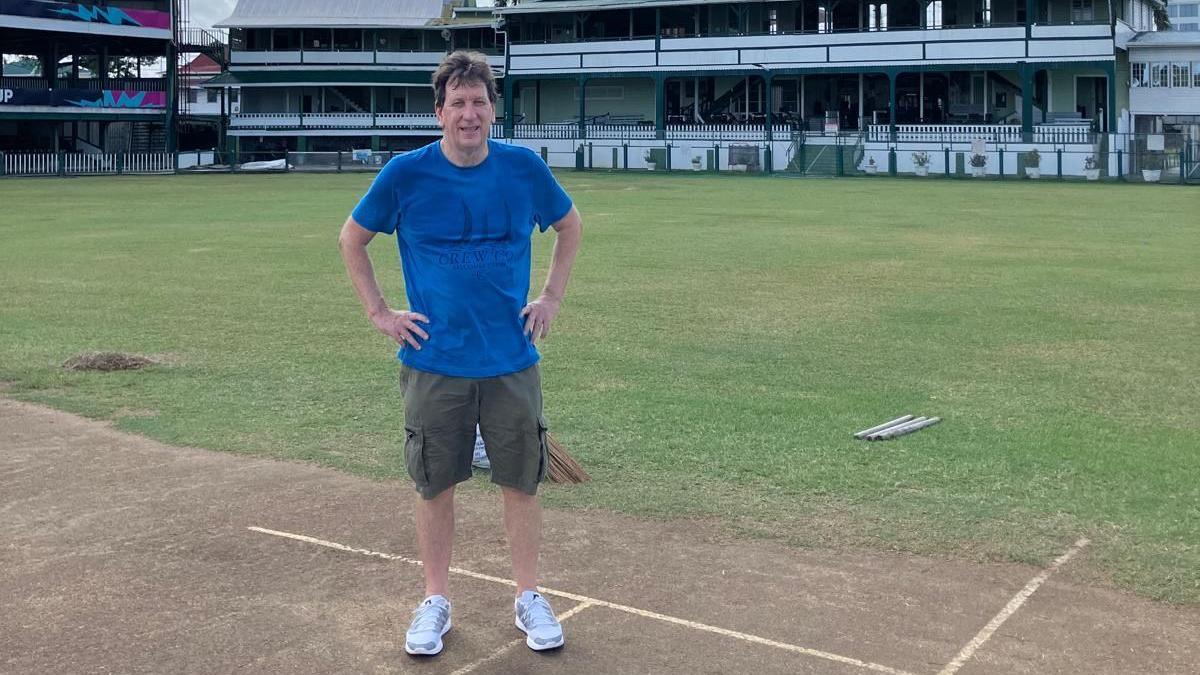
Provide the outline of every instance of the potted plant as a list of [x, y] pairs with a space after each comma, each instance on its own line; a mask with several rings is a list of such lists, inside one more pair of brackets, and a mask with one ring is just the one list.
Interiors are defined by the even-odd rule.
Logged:
[[984, 154], [972, 154], [969, 161], [971, 172], [974, 177], [986, 177], [986, 172], [987, 156]]
[[1099, 167], [1094, 155], [1088, 155], [1084, 161], [1084, 172], [1085, 176], [1088, 181], [1097, 181], [1099, 178]]
[[1025, 172], [1027, 177], [1031, 179], [1038, 179], [1040, 176], [1040, 163], [1041, 159], [1040, 154], [1036, 148], [1025, 154]]
[[656, 170], [656, 162], [654, 161], [654, 157], [651, 150], [647, 148], [644, 152], [643, 158], [646, 165], [647, 170], [652, 171]]
[[1142, 163], [1142, 169], [1143, 181], [1151, 183], [1156, 183], [1160, 180], [1163, 163], [1161, 154], [1156, 153], [1152, 153], [1145, 156]]
[[874, 157], [870, 157], [867, 162], [864, 166], [865, 173], [869, 175], [876, 175], [877, 173], [878, 167], [875, 161]]
[[702, 158], [699, 154], [691, 156], [691, 160], [693, 171], [701, 171]]
[[912, 153], [912, 159], [915, 169], [915, 174], [918, 176], [928, 176], [929, 172], [930, 157], [927, 152], [922, 151]]

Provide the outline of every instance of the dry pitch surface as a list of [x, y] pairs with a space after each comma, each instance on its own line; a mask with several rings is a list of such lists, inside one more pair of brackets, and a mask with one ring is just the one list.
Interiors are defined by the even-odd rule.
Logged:
[[68, 414], [0, 397], [0, 673], [140, 672], [683, 673], [1185, 673], [1200, 662], [1200, 610], [1169, 607], [1085, 583], [1071, 569], [1089, 551], [1085, 541], [1064, 544], [1063, 555], [1045, 569], [1012, 564], [983, 565], [909, 556], [792, 550], [767, 543], [732, 540], [701, 522], [651, 522], [599, 512], [547, 512], [543, 560], [545, 589], [564, 622], [568, 645], [554, 654], [532, 654], [512, 624], [507, 562], [496, 499], [474, 493], [461, 500], [453, 585], [454, 625], [442, 656], [419, 660], [404, 655], [401, 640], [420, 587], [407, 486], [358, 478], [311, 466], [167, 446]]

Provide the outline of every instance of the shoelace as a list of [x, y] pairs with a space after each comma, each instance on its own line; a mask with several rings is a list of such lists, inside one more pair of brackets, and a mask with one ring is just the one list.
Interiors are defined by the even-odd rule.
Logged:
[[528, 603], [523, 608], [523, 622], [528, 629], [531, 630], [545, 626], [552, 626], [558, 624], [550, 607], [545, 599], [541, 596], [537, 595]]
[[439, 629], [439, 625], [445, 612], [445, 608], [433, 603], [422, 605], [413, 611], [414, 618], [409, 631], [430, 631]]

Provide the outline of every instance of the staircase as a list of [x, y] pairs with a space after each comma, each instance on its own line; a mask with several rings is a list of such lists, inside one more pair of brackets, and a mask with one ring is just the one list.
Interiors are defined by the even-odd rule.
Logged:
[[161, 124], [146, 122], [132, 122], [129, 134], [129, 138], [126, 152], [139, 153], [164, 152], [166, 148], [166, 128]]
[[107, 125], [104, 135], [104, 142], [103, 146], [107, 152], [118, 153], [126, 153], [130, 152], [132, 141], [132, 122], [114, 122]]
[[360, 106], [335, 87], [328, 87], [328, 90], [333, 92], [345, 105], [347, 109], [359, 113], [369, 113], [370, 111]]
[[229, 46], [223, 33], [219, 31], [209, 29], [186, 26], [179, 28], [176, 40], [176, 46], [179, 54], [192, 53], [200, 53], [208, 56], [224, 68], [228, 67], [230, 61]]

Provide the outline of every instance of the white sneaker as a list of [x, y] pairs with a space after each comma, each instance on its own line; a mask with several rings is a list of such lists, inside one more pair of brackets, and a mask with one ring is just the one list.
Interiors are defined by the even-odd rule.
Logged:
[[525, 591], [515, 602], [515, 626], [527, 634], [526, 644], [530, 648], [539, 651], [561, 647], [564, 643], [562, 628], [545, 598], [541, 594], [531, 591]]
[[409, 655], [436, 655], [443, 649], [442, 636], [451, 629], [451, 607], [449, 602], [443, 595], [430, 595], [413, 611], [414, 617], [406, 634], [405, 649]]
[[472, 465], [481, 469], [490, 470], [490, 461], [486, 453], [485, 444], [480, 432], [478, 425], [477, 425]]

